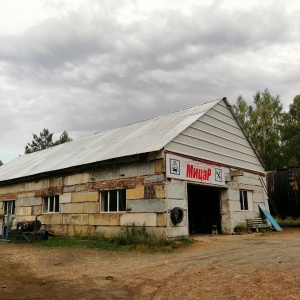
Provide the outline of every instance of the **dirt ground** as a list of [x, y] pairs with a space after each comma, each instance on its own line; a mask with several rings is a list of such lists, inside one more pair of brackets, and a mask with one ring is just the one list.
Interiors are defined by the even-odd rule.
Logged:
[[254, 234], [231, 236], [220, 235], [210, 236], [197, 236], [197, 243], [168, 254], [157, 253], [151, 254], [133, 251], [127, 252], [97, 250], [99, 249], [49, 248], [37, 247], [31, 244], [22, 244], [0, 243], [0, 299], [181, 299], [300, 299], [300, 230], [287, 230], [279, 233]]

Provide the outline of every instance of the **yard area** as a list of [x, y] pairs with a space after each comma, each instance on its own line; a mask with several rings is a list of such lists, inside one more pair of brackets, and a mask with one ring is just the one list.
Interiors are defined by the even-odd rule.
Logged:
[[171, 253], [144, 253], [136, 251], [113, 251], [94, 249], [70, 248], [50, 248], [38, 247], [34, 244], [24, 244], [0, 243], [0, 299], [7, 299], [187, 299], [300, 299], [300, 230], [294, 229], [281, 232], [258, 233], [243, 235], [232, 235], [196, 236], [197, 242], [185, 248], [181, 248]]

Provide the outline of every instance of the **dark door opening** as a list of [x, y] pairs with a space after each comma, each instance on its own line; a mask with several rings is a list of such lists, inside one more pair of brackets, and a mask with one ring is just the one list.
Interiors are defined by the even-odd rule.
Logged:
[[189, 234], [195, 234], [200, 233], [207, 234], [212, 233], [212, 226], [217, 224], [218, 233], [221, 233], [221, 223], [220, 200], [220, 189], [211, 187], [200, 186], [196, 185], [188, 185], [188, 208], [189, 230]]

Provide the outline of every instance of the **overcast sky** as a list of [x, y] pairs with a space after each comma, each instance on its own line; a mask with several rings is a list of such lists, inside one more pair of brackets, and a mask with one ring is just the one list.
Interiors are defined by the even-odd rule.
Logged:
[[294, 96], [300, 94], [300, 1], [294, 0], [261, 1], [223, 0], [210, 1], [206, 0], [73, 0], [0, 0], [0, 159], [5, 163], [24, 153], [25, 144], [32, 141], [32, 133], [40, 133], [45, 127], [54, 133], [55, 141], [65, 129], [73, 139], [150, 118], [159, 115], [226, 96], [230, 103], [234, 104], [238, 95], [242, 95], [250, 103], [254, 92], [268, 88], [273, 96], [279, 94], [285, 109], [292, 103]]

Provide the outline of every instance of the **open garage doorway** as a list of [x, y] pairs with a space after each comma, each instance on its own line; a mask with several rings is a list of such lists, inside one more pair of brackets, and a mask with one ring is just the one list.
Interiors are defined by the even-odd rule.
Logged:
[[189, 234], [211, 234], [213, 225], [217, 225], [218, 233], [221, 233], [221, 221], [220, 198], [220, 189], [218, 188], [210, 187], [188, 184], [188, 210], [189, 230]]

